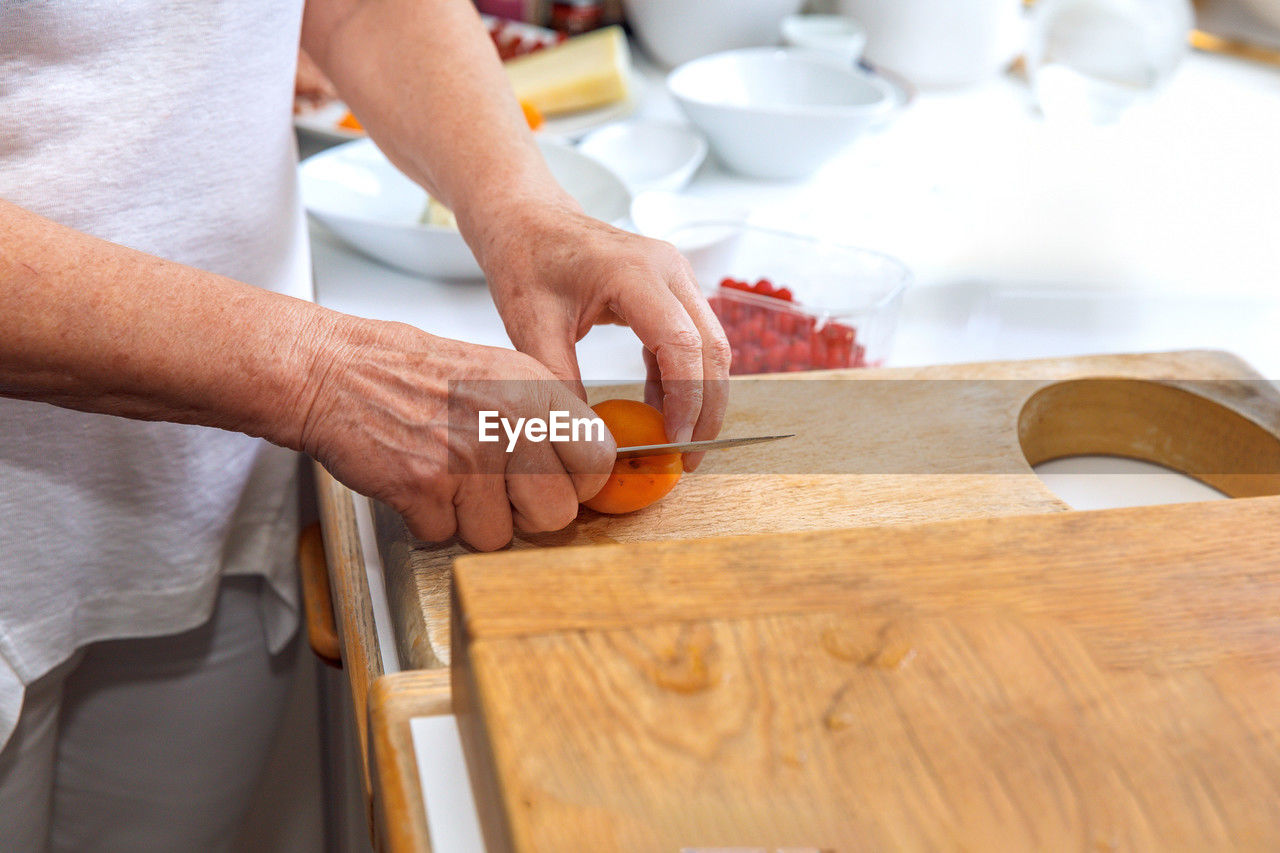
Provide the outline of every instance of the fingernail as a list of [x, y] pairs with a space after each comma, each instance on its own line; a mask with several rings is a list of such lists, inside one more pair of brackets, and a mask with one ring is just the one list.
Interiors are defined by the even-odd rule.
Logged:
[[682, 425], [677, 428], [674, 438], [674, 443], [685, 443], [691, 441], [694, 429], [692, 425]]

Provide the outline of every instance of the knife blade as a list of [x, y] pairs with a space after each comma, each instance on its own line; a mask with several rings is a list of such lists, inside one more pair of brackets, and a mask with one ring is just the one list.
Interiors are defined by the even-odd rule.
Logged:
[[617, 449], [617, 458], [626, 458], [674, 453], [699, 452], [722, 449], [778, 440], [792, 437], [796, 434], [744, 437], [659, 444], [632, 446]]

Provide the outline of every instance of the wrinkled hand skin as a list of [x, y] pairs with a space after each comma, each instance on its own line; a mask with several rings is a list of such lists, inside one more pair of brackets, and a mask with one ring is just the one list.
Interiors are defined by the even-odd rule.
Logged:
[[[546, 417], [551, 409], [568, 411], [571, 417], [592, 417], [592, 411], [535, 359], [521, 353], [438, 338], [404, 324], [346, 319], [312, 370], [314, 392], [302, 427], [302, 448], [347, 486], [384, 502], [402, 514], [415, 537], [439, 543], [456, 535], [475, 549], [489, 551], [508, 545], [515, 531], [538, 532], [562, 529], [577, 516], [580, 503], [604, 487], [617, 451], [609, 435], [601, 442], [519, 442], [513, 453], [506, 453], [506, 442], [480, 443], [476, 427], [479, 410], [496, 410], [506, 418]], [[450, 433], [450, 380], [537, 380], [453, 385], [455, 422], [469, 425]]]
[[[730, 351], [726, 336], [701, 291], [686, 260], [670, 244], [630, 234], [589, 217], [570, 204], [525, 204], [511, 214], [504, 227], [481, 237], [476, 248], [507, 331], [517, 349], [535, 358], [584, 397], [574, 346], [595, 325], [609, 323], [629, 325], [643, 343], [647, 370], [646, 401], [664, 411], [670, 441], [713, 439], [719, 434], [727, 404]], [[686, 455], [685, 470], [694, 470], [701, 456]]]

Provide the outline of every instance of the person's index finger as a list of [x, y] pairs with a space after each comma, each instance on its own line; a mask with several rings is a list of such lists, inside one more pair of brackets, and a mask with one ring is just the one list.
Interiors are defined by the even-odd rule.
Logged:
[[[693, 432], [693, 440], [712, 440], [720, 433], [728, 403], [731, 357], [728, 340], [718, 319], [703, 295], [691, 273], [672, 279], [672, 291], [681, 302], [700, 331], [703, 351], [703, 366], [701, 388], [702, 400], [698, 419]], [[695, 470], [703, 454], [690, 454], [685, 457], [685, 471]]]
[[669, 440], [682, 442], [690, 440], [700, 415], [703, 402], [702, 383], [704, 376], [703, 342], [699, 329], [682, 302], [668, 288], [648, 288], [641, 305], [620, 305], [620, 311], [642, 343], [652, 353], [658, 368], [663, 394], [663, 412], [666, 419]]

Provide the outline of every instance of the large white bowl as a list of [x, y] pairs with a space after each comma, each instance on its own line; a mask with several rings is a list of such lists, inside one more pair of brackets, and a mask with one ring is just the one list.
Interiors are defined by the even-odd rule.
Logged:
[[[458, 230], [419, 223], [427, 200], [426, 192], [392, 165], [370, 139], [338, 145], [305, 160], [299, 170], [302, 199], [309, 213], [352, 247], [390, 266], [431, 278], [456, 279], [480, 279], [483, 274]], [[627, 219], [631, 196], [623, 181], [603, 165], [563, 143], [539, 139], [539, 146], [555, 178], [583, 207], [588, 214], [612, 224]]]
[[777, 44], [780, 21], [800, 10], [804, 0], [643, 0], [622, 0], [623, 9], [634, 33], [647, 54], [665, 67], [672, 67], [701, 56], [730, 49]]
[[781, 179], [807, 176], [840, 151], [892, 109], [898, 98], [884, 79], [825, 56], [801, 49], [750, 48], [720, 53], [692, 61], [672, 71], [667, 80], [669, 91], [690, 120], [705, 134], [718, 158], [733, 170], [754, 177]]

